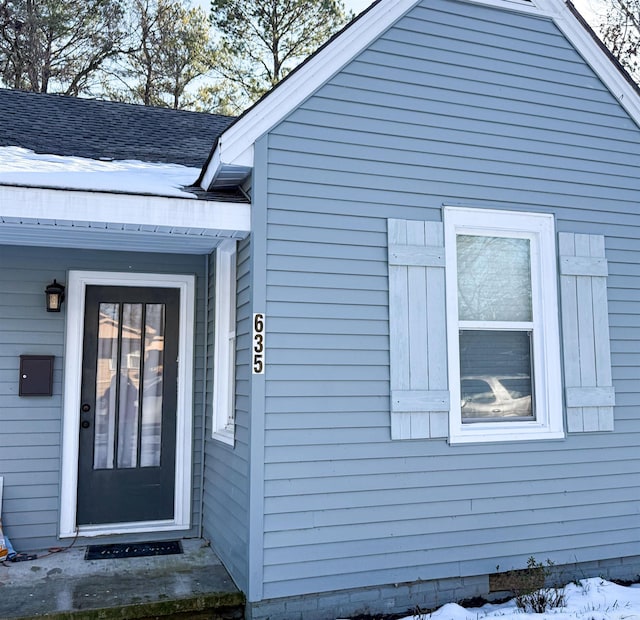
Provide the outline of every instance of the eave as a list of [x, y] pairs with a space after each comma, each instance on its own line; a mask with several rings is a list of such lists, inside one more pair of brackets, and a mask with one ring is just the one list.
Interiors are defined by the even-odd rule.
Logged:
[[0, 184], [0, 245], [36, 245], [40, 246], [200, 254], [208, 253], [223, 240], [229, 238], [243, 239], [250, 233], [250, 203], [216, 201], [147, 195], [44, 188]]

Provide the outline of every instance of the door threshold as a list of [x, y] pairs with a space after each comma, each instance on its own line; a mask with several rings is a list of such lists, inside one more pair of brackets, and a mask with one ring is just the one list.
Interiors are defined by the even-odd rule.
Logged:
[[159, 521], [154, 521], [108, 524], [98, 524], [78, 526], [76, 532], [65, 534], [61, 534], [60, 538], [69, 538], [77, 536], [89, 537], [120, 534], [149, 533], [182, 530], [188, 530], [189, 526], [177, 524], [174, 520], [161, 520]]

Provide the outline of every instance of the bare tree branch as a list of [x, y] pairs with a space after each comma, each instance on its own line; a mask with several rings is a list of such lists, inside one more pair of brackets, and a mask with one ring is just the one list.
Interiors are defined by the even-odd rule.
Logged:
[[223, 80], [222, 88], [227, 90], [228, 100], [235, 100], [240, 107], [245, 107], [258, 98], [287, 75], [296, 65], [314, 51], [351, 17], [345, 14], [343, 0], [211, 0], [211, 20], [218, 30], [221, 50], [215, 69]]
[[72, 94], [89, 94], [89, 80], [101, 70], [104, 63], [120, 50], [129, 34], [121, 27], [125, 0], [3, 0], [0, 12], [0, 75], [4, 84], [29, 90], [45, 92], [60, 92]]
[[612, 53], [629, 72], [636, 81], [640, 81], [640, 0], [608, 0], [605, 13], [599, 25], [599, 30], [603, 41]]
[[122, 79], [105, 84], [105, 89], [109, 96], [118, 100], [174, 108], [195, 107], [195, 99], [186, 95], [187, 87], [208, 72], [214, 63], [215, 53], [210, 34], [210, 25], [204, 10], [192, 7], [180, 0], [133, 0], [130, 16], [129, 30], [135, 34], [132, 40], [132, 49], [121, 58], [116, 72]]

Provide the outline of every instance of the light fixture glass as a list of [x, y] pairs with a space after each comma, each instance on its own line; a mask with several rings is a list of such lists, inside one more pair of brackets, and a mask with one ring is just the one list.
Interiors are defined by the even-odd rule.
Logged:
[[45, 291], [46, 301], [46, 308], [47, 312], [60, 312], [62, 303], [64, 300], [64, 296], [65, 286], [59, 283], [58, 284], [55, 278], [54, 281], [46, 287]]

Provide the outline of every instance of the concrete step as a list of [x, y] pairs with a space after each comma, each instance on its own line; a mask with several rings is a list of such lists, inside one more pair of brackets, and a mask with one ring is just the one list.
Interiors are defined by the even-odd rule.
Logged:
[[169, 618], [189, 620], [243, 620], [245, 596], [236, 588], [227, 572], [210, 548], [199, 541], [183, 541], [185, 554], [168, 556], [85, 561], [82, 548], [41, 557], [34, 561], [0, 565], [0, 620], [50, 619], [55, 620], [125, 620], [132, 619], [145, 620]]

